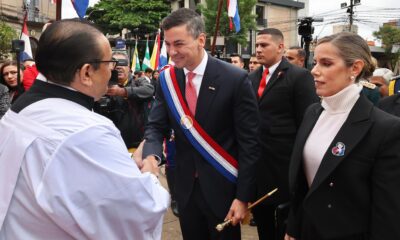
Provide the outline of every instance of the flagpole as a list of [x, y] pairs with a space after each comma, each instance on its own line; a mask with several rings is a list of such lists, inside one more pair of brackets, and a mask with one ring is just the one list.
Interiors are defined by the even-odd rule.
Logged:
[[56, 0], [56, 21], [61, 20], [61, 16], [62, 4], [62, 0]]
[[220, 19], [221, 12], [222, 8], [223, 0], [219, 0], [218, 3], [218, 9], [217, 13], [216, 26], [215, 30], [212, 44], [211, 49], [211, 55], [214, 56], [215, 54], [215, 50], [217, 34], [219, 29]]

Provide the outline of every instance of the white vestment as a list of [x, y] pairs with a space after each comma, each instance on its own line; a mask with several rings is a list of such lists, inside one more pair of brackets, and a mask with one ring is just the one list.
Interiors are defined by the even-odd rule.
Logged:
[[169, 194], [154, 175], [147, 173], [142, 174], [128, 152], [118, 131], [111, 121], [74, 102], [60, 98], [48, 98], [31, 104], [18, 113], [9, 110], [0, 122], [0, 239], [108, 239], [161, 239], [163, 216], [169, 204]]

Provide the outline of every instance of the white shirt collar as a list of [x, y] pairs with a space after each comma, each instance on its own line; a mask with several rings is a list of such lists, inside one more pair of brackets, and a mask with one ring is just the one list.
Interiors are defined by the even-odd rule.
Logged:
[[[269, 69], [269, 73], [268, 76], [272, 76], [275, 71], [281, 62], [281, 59], [280, 61], [268, 68]], [[263, 71], [264, 71], [266, 67], [264, 65], [263, 67]]]
[[[208, 56], [207, 52], [203, 49], [204, 55], [203, 53], [203, 57], [200, 63], [192, 72], [193, 72], [198, 76], [204, 76], [204, 74], [207, 64], [208, 60]], [[184, 68], [183, 68], [185, 76], [186, 76], [189, 71], [188, 69]]]
[[39, 80], [52, 84], [62, 87], [66, 88], [73, 91], [77, 91], [77, 90], [69, 86], [64, 85], [56, 83], [53, 82], [47, 79], [44, 75], [39, 72], [37, 77], [35, 78], [38, 80]]

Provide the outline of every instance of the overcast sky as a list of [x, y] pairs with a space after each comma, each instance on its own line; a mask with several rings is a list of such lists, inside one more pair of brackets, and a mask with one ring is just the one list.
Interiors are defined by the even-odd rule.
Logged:
[[[358, 25], [359, 29], [359, 34], [363, 37], [369, 40], [374, 40], [372, 33], [373, 31], [377, 31], [382, 23], [392, 19], [400, 18], [400, 0], [361, 0], [361, 5], [354, 7], [354, 24]], [[324, 22], [314, 22], [315, 30], [314, 37], [321, 37], [332, 33], [332, 26], [336, 24], [341, 24], [348, 23], [348, 14], [346, 13], [346, 9], [341, 9], [340, 4], [346, 2], [349, 6], [350, 0], [309, 0], [309, 16], [316, 17], [324, 17]], [[65, 0], [63, 1], [63, 12], [62, 14], [63, 18], [70, 18], [77, 17], [74, 9], [73, 9], [71, 1]], [[93, 6], [98, 0], [89, 0], [89, 6]]]
[[[358, 33], [363, 37], [369, 40], [374, 40], [371, 32], [379, 30], [379, 26], [391, 19], [400, 19], [400, 0], [361, 0], [361, 4], [354, 8], [354, 24], [358, 25], [359, 31]], [[348, 14], [346, 13], [346, 9], [341, 9], [340, 4], [345, 2], [349, 5], [351, 0], [309, 0], [309, 15], [315, 17], [324, 17], [324, 22], [314, 23], [315, 27], [314, 36], [317, 36], [321, 37], [332, 33], [332, 26], [336, 24], [345, 23], [344, 20], [348, 21]]]

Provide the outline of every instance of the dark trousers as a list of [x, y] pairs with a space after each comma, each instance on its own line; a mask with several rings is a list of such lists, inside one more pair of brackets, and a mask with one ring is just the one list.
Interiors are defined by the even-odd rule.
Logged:
[[255, 207], [252, 212], [257, 225], [257, 229], [259, 237], [260, 240], [276, 240], [276, 236], [275, 217], [275, 212], [276, 206], [274, 205], [258, 205], [260, 206]]
[[179, 211], [179, 217], [181, 229], [182, 231], [183, 239], [188, 240], [240, 240], [241, 238], [240, 226], [239, 224], [234, 227], [230, 226], [226, 227], [222, 232], [219, 232], [215, 229], [216, 225], [224, 221], [224, 219], [219, 218], [213, 214], [204, 197], [203, 193], [197, 179], [194, 184], [193, 190], [189, 200], [185, 207], [181, 207], [178, 203]]

